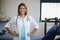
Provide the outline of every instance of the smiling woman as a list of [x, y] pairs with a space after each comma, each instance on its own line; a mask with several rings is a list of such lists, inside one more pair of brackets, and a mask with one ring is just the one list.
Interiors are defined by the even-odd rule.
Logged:
[[[18, 7], [18, 15], [14, 17], [7, 23], [5, 27], [6, 27], [7, 31], [14, 37], [14, 40], [31, 40], [30, 37], [31, 36], [37, 31], [39, 27], [35, 20], [30, 16], [27, 15], [27, 8], [25, 3], [20, 3]], [[10, 27], [16, 28], [14, 29], [16, 30], [12, 29], [11, 31]], [[30, 31], [30, 28], [32, 28], [32, 31]], [[13, 30], [14, 30], [14, 31], [13, 32]], [[18, 38], [17, 39], [17, 37], [18, 37]]]
[[[22, 15], [27, 15], [27, 8], [25, 4], [24, 3], [20, 3], [22, 4], [18, 6], [18, 14], [21, 16]], [[22, 13], [23, 14], [21, 14], [21, 13]], [[25, 13], [26, 14], [24, 14], [24, 13]]]

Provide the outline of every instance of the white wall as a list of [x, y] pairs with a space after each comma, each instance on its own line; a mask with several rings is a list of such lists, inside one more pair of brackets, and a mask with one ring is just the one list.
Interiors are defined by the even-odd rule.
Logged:
[[1, 13], [1, 0], [0, 2], [0, 15]]
[[[1, 9], [1, 1], [0, 3], [0, 11]], [[1, 15], [1, 10], [0, 13]]]

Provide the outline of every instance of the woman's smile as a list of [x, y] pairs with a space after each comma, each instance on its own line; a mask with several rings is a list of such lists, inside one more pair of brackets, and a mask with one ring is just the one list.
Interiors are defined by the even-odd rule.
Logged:
[[24, 15], [26, 13], [26, 9], [23, 5], [22, 7], [21, 5], [20, 10], [21, 15]]

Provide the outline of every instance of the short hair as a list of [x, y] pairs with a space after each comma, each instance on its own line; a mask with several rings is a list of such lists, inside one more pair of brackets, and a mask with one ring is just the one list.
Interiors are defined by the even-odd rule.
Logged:
[[19, 3], [18, 10], [18, 15], [20, 15], [20, 7], [23, 6], [26, 8], [26, 12], [25, 15], [27, 15], [27, 8], [25, 3], [21, 3], [20, 5]]

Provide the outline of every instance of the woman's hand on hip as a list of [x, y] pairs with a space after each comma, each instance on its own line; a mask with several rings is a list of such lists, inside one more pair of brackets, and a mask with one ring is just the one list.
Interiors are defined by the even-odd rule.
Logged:
[[12, 31], [11, 29], [6, 27], [6, 28], [9, 34], [10, 33], [12, 36], [17, 37], [20, 35], [17, 33]]
[[15, 32], [13, 32], [12, 36], [17, 37], [19, 37], [19, 34]]
[[27, 33], [27, 36], [32, 36], [32, 34], [31, 33]]

